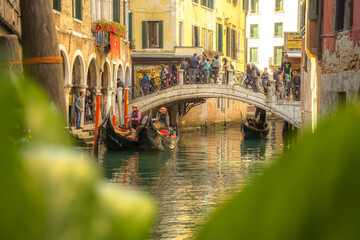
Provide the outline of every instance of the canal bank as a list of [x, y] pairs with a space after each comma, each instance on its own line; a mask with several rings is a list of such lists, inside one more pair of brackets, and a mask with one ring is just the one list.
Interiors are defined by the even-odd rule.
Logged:
[[282, 130], [282, 121], [270, 121], [271, 130], [266, 139], [244, 140], [242, 136], [240, 128], [214, 128], [206, 132], [182, 133], [178, 148], [174, 151], [131, 151], [112, 153], [106, 153], [101, 157], [100, 164], [106, 179], [113, 186], [126, 186], [133, 189], [142, 190], [151, 194], [156, 200], [160, 209], [158, 219], [153, 229], [152, 239], [190, 239], [210, 213], [225, 200], [230, 198], [234, 193], [239, 191], [280, 155], [284, 150], [292, 147], [295, 139], [284, 137]]

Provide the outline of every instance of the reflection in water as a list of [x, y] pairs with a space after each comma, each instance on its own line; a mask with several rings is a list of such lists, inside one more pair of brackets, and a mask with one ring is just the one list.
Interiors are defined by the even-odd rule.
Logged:
[[[105, 155], [102, 162], [105, 176], [112, 183], [125, 185], [151, 193], [157, 199], [160, 209], [160, 215], [154, 230], [153, 239], [183, 239], [190, 238], [198, 226], [202, 224], [208, 213], [223, 201], [230, 197], [233, 192], [239, 190], [263, 169], [277, 156], [282, 153], [284, 146], [281, 121], [274, 121], [270, 123], [272, 129], [266, 140], [243, 140], [240, 128], [224, 129], [206, 133], [182, 134], [178, 149], [174, 151], [149, 151], [110, 153]], [[294, 143], [287, 140], [285, 148]]]

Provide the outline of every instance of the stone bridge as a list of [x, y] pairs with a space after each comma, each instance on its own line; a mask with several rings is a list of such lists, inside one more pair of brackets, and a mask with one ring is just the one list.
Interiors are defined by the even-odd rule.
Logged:
[[301, 128], [301, 118], [300, 101], [278, 101], [274, 94], [265, 95], [261, 93], [254, 92], [241, 86], [230, 84], [227, 85], [223, 84], [189, 84], [183, 85], [181, 79], [179, 85], [151, 94], [133, 99], [129, 101], [129, 105], [137, 104], [143, 113], [150, 110], [150, 109], [159, 107], [163, 105], [170, 105], [202, 98], [227, 98], [247, 103], [263, 109], [279, 117], [298, 128]]

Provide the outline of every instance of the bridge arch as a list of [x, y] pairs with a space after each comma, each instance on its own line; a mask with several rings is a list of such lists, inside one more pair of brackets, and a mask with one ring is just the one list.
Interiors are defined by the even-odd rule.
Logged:
[[129, 104], [137, 104], [142, 112], [146, 112], [153, 108], [163, 105], [170, 105], [182, 102], [190, 101], [194, 99], [205, 98], [226, 98], [239, 101], [259, 107], [274, 114], [298, 128], [301, 126], [300, 102], [291, 102], [269, 103], [266, 98], [266, 96], [260, 93], [256, 93], [252, 91], [239, 86], [223, 85], [183, 85], [177, 86], [149, 95], [131, 100]]

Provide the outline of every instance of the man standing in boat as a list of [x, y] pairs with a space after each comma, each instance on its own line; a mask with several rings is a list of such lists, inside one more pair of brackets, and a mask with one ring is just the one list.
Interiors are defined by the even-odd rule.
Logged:
[[135, 129], [136, 131], [136, 129], [140, 123], [141, 118], [141, 114], [138, 110], [138, 106], [137, 105], [133, 105], [132, 107], [133, 111], [131, 115], [127, 117], [128, 119], [132, 121], [131, 124], [131, 128]]
[[167, 130], [169, 130], [170, 125], [170, 121], [168, 111], [167, 113], [167, 108], [163, 107], [159, 110], [159, 112], [156, 117], [156, 120], [160, 122], [165, 125]]

